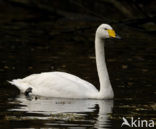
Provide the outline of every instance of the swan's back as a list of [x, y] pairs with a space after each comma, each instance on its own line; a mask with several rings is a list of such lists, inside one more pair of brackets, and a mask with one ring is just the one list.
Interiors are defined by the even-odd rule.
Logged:
[[96, 98], [98, 91], [93, 85], [88, 82], [73, 75], [67, 73], [61, 72], [45, 72], [47, 73], [34, 74], [22, 79], [13, 80], [11, 83], [18, 87], [21, 91], [21, 92], [25, 92], [25, 90], [31, 87], [32, 89], [32, 94], [48, 97], [54, 97], [73, 98]]

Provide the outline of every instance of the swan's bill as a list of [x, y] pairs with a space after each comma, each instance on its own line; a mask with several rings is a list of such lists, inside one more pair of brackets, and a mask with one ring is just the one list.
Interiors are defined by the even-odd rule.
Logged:
[[110, 29], [106, 30], [108, 31], [109, 36], [115, 38], [116, 36], [116, 34], [114, 30]]
[[121, 37], [120, 36], [116, 34], [116, 37], [114, 38], [121, 39], [123, 38]]
[[121, 39], [121, 37], [115, 33], [116, 32], [112, 29], [109, 29], [107, 30], [110, 37], [114, 38]]

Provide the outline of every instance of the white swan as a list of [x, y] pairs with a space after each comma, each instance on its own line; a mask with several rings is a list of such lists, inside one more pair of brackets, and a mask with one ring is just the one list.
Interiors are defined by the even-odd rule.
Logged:
[[109, 38], [117, 38], [117, 36], [111, 26], [107, 24], [101, 24], [97, 29], [95, 37], [95, 48], [96, 60], [97, 68], [100, 84], [100, 91], [99, 91], [90, 83], [73, 75], [63, 72], [46, 72], [38, 74], [33, 74], [29, 76], [22, 79], [15, 79], [9, 82], [19, 88], [21, 92], [25, 93], [24, 92], [29, 89], [31, 91], [32, 88], [32, 94], [41, 96], [50, 97], [72, 98], [87, 99], [112, 99], [114, 96], [113, 90], [110, 82], [108, 73], [105, 60], [104, 51], [104, 39]]

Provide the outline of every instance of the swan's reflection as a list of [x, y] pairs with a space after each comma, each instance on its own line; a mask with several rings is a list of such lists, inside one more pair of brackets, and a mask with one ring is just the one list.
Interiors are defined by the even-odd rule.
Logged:
[[[76, 99], [52, 98], [41, 98], [29, 100], [23, 95], [19, 95], [16, 100], [20, 103], [21, 106], [15, 109], [13, 109], [11, 110], [18, 111], [25, 111], [29, 113], [37, 113], [45, 115], [59, 114], [64, 113], [81, 114], [85, 115], [85, 116], [92, 112], [94, 112], [98, 109], [97, 106], [98, 104], [99, 109], [98, 114], [95, 115], [97, 116], [94, 126], [96, 128], [104, 128], [107, 124], [107, 128], [109, 124], [108, 115], [108, 113], [112, 113], [113, 104], [113, 100], [87, 100]], [[67, 117], [73, 117], [72, 115], [70, 116], [70, 115]], [[86, 119], [85, 117], [84, 121]], [[95, 121], [95, 118], [94, 119]]]

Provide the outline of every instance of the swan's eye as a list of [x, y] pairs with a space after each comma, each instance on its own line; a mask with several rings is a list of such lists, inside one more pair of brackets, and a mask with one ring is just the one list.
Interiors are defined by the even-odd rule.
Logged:
[[104, 30], [109, 30], [106, 28], [104, 28]]

